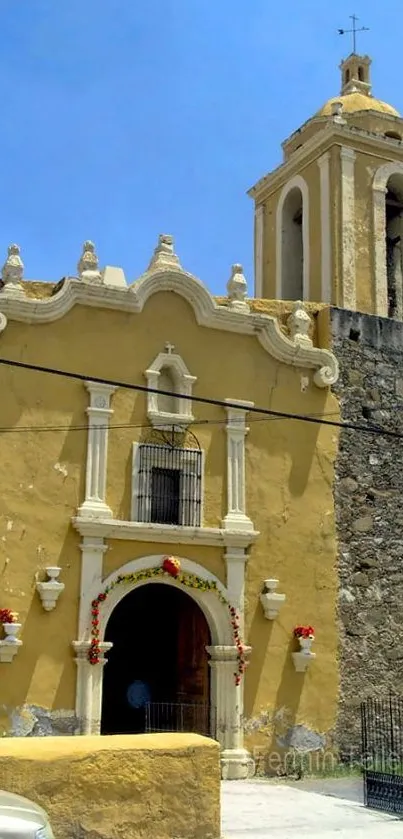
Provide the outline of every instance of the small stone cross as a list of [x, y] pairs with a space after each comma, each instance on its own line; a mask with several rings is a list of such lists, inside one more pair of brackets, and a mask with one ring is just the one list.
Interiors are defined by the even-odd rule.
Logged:
[[169, 342], [168, 341], [165, 345], [165, 350], [167, 354], [171, 354], [174, 352], [175, 348], [175, 346]]

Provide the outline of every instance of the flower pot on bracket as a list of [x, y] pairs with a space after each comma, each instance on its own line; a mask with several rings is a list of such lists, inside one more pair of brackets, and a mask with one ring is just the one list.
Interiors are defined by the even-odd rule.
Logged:
[[277, 593], [276, 590], [280, 580], [274, 579], [268, 579], [264, 581], [264, 588], [260, 596], [260, 600], [263, 607], [264, 615], [267, 620], [273, 620], [277, 618], [280, 609], [286, 599], [286, 595]]
[[36, 583], [36, 589], [40, 597], [44, 611], [52, 611], [56, 606], [59, 597], [66, 586], [57, 579], [62, 568], [54, 566], [45, 568], [48, 579], [47, 581], [41, 581]]
[[22, 641], [17, 637], [22, 625], [16, 622], [11, 623], [4, 623], [3, 626], [4, 632], [6, 637], [0, 641], [0, 663], [11, 663], [13, 660], [19, 649], [22, 645]]

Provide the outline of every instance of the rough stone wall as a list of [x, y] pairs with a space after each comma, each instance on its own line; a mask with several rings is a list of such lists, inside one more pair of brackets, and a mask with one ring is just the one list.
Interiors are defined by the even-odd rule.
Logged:
[[[340, 586], [339, 595], [341, 690], [337, 735], [338, 744], [346, 757], [361, 747], [360, 702], [367, 696], [386, 695], [390, 690], [403, 693], [403, 439], [343, 429], [340, 435], [340, 444], [335, 473], [335, 498], [339, 561]], [[331, 316], [333, 348], [340, 362], [340, 378], [334, 389], [340, 400], [342, 421], [367, 427], [375, 425], [403, 433], [403, 323], [332, 308]]]

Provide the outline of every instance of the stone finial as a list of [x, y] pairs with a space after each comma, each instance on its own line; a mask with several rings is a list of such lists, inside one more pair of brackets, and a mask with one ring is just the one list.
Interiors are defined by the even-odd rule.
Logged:
[[231, 269], [231, 275], [227, 285], [227, 289], [230, 308], [240, 311], [249, 311], [249, 306], [246, 301], [247, 293], [247, 282], [243, 272], [243, 268], [241, 264], [234, 264]]
[[339, 100], [332, 102], [331, 108], [331, 112], [332, 116], [341, 116], [343, 111], [343, 102]]
[[343, 110], [344, 106], [342, 101], [338, 100], [332, 103], [331, 108], [331, 114], [333, 118], [333, 121], [342, 124], [344, 124], [346, 121], [343, 116]]
[[99, 267], [98, 258], [95, 251], [95, 244], [88, 240], [83, 243], [82, 252], [77, 268], [80, 279], [91, 282], [99, 282], [101, 279], [101, 274]]
[[296, 301], [293, 307], [293, 311], [288, 320], [291, 340], [297, 345], [308, 347], [312, 347], [312, 341], [309, 335], [309, 332], [311, 324], [311, 319], [302, 302], [300, 301]]
[[175, 269], [181, 269], [180, 261], [174, 250], [174, 240], [172, 236], [167, 234], [159, 234], [158, 242], [147, 270], [150, 271], [154, 270]]
[[8, 255], [2, 269], [2, 279], [5, 284], [13, 284], [15, 285], [21, 283], [23, 276], [24, 266], [20, 254], [20, 246], [13, 244], [8, 247]]

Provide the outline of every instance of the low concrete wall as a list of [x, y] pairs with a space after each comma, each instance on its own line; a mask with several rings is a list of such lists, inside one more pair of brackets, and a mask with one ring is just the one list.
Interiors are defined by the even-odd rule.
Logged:
[[88, 737], [4, 738], [0, 741], [0, 787], [34, 800], [46, 809], [52, 821], [56, 839], [220, 839], [220, 776], [218, 744], [210, 739], [190, 734], [149, 734], [151, 735]]

